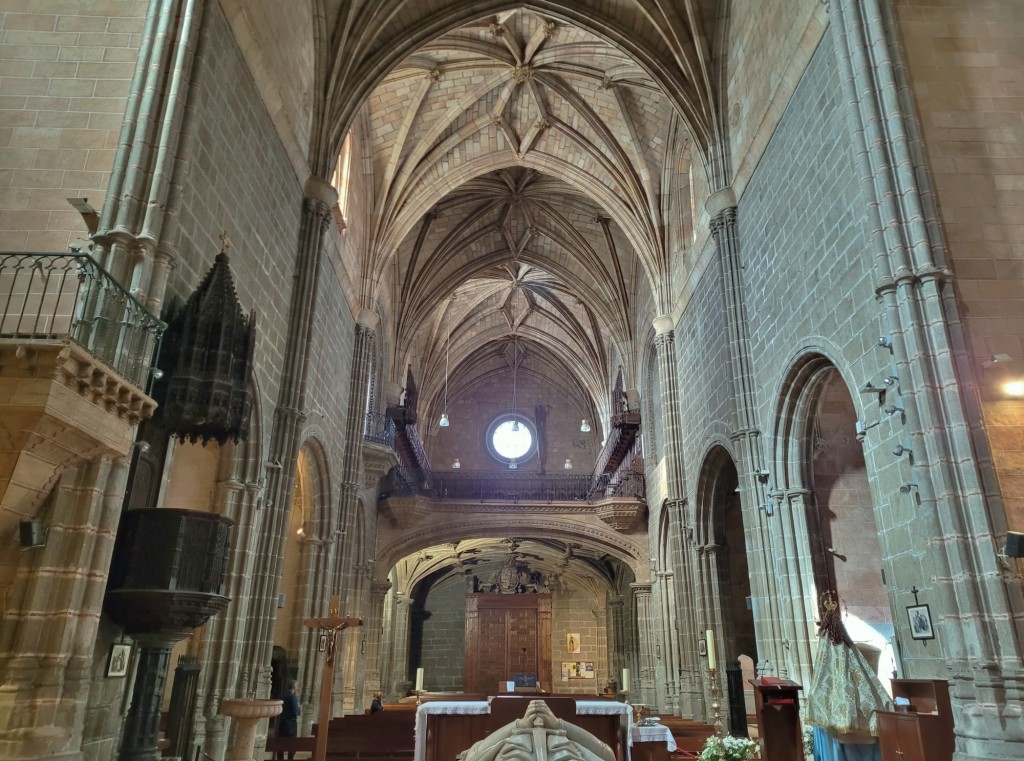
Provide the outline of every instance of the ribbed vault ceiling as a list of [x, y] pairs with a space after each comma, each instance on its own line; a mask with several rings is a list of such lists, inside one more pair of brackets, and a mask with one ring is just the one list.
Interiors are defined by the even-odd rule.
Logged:
[[[519, 373], [538, 375], [579, 403], [584, 417], [608, 421], [611, 388], [621, 368], [627, 388], [635, 387], [652, 319], [672, 310], [670, 253], [681, 213], [689, 214], [689, 155], [707, 156], [715, 126], [708, 48], [701, 30], [699, 3], [617, 0], [590, 10], [589, 4], [544, 2], [522, 7], [482, 0], [472, 7], [497, 9], [469, 16], [465, 5], [450, 4], [450, 14], [465, 19], [454, 26], [440, 10], [428, 16], [419, 3], [384, 0], [364, 4], [341, 25], [351, 44], [333, 66], [340, 83], [376, 82], [355, 119], [361, 139], [362, 177], [371, 183], [372, 202], [364, 218], [350, 221], [370, 231], [360, 295], [363, 305], [391, 304], [394, 319], [388, 322], [389, 380], [401, 385], [411, 364], [420, 392], [420, 419], [435, 420], [441, 412], [447, 363], [452, 398], [510, 369], [515, 345], [520, 353]], [[434, 582], [478, 564], [499, 567], [508, 553], [499, 539], [424, 549], [398, 565], [405, 589], [428, 577]], [[531, 539], [547, 573], [576, 575], [576, 582], [607, 577], [611, 566], [596, 556], [583, 561], [587, 551]], [[349, 123], [343, 97], [329, 106], [339, 123]], [[404, 53], [389, 62], [386, 38]], [[571, 561], [562, 569], [558, 554], [568, 552]], [[423, 30], [435, 23], [444, 27], [430, 36]], [[411, 20], [419, 12], [423, 28]]]
[[574, 25], [522, 8], [479, 19], [426, 43], [399, 63], [382, 80], [364, 105], [365, 153], [371, 156], [374, 208], [364, 301], [371, 304], [378, 290], [389, 289], [397, 312], [391, 344], [394, 381], [402, 382], [405, 367], [412, 364], [421, 390], [421, 409], [432, 415], [438, 411], [446, 343], [450, 336], [452, 377], [467, 387], [499, 368], [510, 340], [526, 347], [523, 371], [541, 374], [574, 394], [595, 419], [605, 414], [610, 386], [620, 366], [633, 384], [650, 319], [669, 307], [666, 219], [671, 213], [669, 185], [677, 179], [676, 159], [691, 138], [669, 99], [634, 60], [612, 44]]

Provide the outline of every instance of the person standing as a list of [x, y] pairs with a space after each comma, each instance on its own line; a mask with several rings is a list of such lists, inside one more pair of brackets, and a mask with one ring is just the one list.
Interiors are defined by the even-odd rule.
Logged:
[[[283, 708], [277, 723], [277, 737], [296, 737], [298, 728], [297, 721], [301, 711], [297, 696], [297, 683], [292, 679], [287, 686], [287, 691], [283, 699]], [[289, 751], [288, 756], [289, 761], [295, 758], [295, 751]], [[276, 753], [278, 761], [283, 761], [283, 752]]]

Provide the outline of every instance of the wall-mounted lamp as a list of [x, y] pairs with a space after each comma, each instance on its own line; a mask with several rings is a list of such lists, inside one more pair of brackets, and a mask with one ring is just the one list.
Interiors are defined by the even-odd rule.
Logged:
[[509, 462], [508, 467], [510, 470], [514, 470], [518, 468], [517, 462], [516, 462], [515, 458], [511, 458]]
[[305, 538], [306, 535], [303, 527], [301, 526], [297, 529], [296, 534], [300, 539]]
[[164, 376], [164, 371], [157, 367], [154, 366], [150, 368], [150, 373], [153, 380], [161, 380]]
[[883, 348], [891, 350], [893, 346], [891, 337], [887, 336], [880, 336], [877, 341], [877, 347]]
[[912, 482], [901, 485], [899, 488], [900, 493], [905, 494], [909, 494], [913, 490], [918, 488], [918, 484], [913, 482]]
[[21, 521], [19, 525], [19, 543], [22, 548], [27, 548], [43, 546], [45, 543], [45, 533], [39, 520], [35, 519]]
[[868, 380], [858, 391], [862, 394], [876, 394], [880, 396], [884, 395], [888, 389], [884, 386], [876, 386]]
[[899, 444], [891, 450], [893, 455], [900, 458], [903, 454], [911, 455], [913, 451], [912, 449], [901, 444]]
[[755, 474], [758, 481], [762, 484], [767, 484], [770, 476], [770, 472], [766, 470], [758, 470]]
[[1000, 353], [993, 356], [981, 364], [986, 376], [985, 390], [988, 397], [1005, 398], [1024, 398], [1024, 361], [1012, 358], [1009, 354]]
[[143, 440], [139, 440], [134, 442], [133, 446], [137, 449], [140, 455], [144, 455], [150, 451], [151, 447], [150, 443]]
[[591, 427], [587, 419], [581, 419], [580, 430], [582, 432], [591, 432]]
[[888, 387], [894, 386], [898, 382], [899, 378], [895, 375], [889, 375], [883, 379], [883, 384]]
[[887, 407], [882, 410], [886, 415], [891, 416], [897, 414], [904, 414], [906, 410], [896, 405], [892, 405]]
[[460, 458], [455, 458], [452, 463], [452, 469], [457, 470], [461, 468]]
[[271, 470], [278, 470], [282, 469], [282, 463], [277, 459], [273, 459], [275, 460], [267, 461], [265, 464], [266, 469]]
[[1019, 558], [1024, 557], [1024, 533], [1008, 531], [1004, 551], [1005, 555], [1009, 557]]
[[566, 458], [566, 459], [563, 466], [565, 470], [571, 470], [573, 469], [573, 465], [571, 459], [572, 458]]

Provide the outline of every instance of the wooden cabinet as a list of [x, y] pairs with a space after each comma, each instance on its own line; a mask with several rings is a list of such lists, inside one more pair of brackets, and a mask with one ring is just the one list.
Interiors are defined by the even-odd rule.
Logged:
[[901, 697], [910, 700], [910, 711], [882, 711], [878, 713], [880, 746], [883, 761], [951, 761], [954, 748], [954, 739], [951, 708], [947, 682], [940, 680], [893, 680], [892, 685], [894, 698]]
[[751, 680], [755, 695], [755, 705], [759, 734], [762, 744], [762, 753], [761, 757], [763, 761], [790, 761], [803, 758], [802, 731], [799, 714], [799, 691], [803, 688], [799, 684], [788, 680], [763, 678]]

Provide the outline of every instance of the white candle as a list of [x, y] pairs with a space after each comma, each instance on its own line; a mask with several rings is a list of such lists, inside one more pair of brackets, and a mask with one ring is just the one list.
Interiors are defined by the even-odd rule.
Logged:
[[708, 669], [715, 669], [716, 667], [715, 642], [713, 630], [707, 629], [706, 634], [707, 655], [708, 661]]
[[424, 673], [424, 667], [418, 667], [416, 673], [415, 691], [423, 691]]
[[629, 670], [626, 668], [622, 668], [622, 692], [628, 692], [630, 687], [629, 678]]

